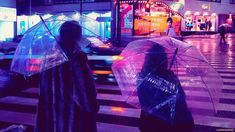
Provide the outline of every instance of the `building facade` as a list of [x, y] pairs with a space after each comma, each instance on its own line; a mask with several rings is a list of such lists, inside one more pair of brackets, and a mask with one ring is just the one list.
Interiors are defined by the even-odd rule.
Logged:
[[6, 41], [10, 40], [14, 37], [16, 33], [15, 29], [16, 19], [16, 1], [14, 0], [5, 0], [0, 2], [0, 41]]
[[39, 15], [43, 16], [44, 20], [50, 16], [55, 15], [72, 14], [76, 15], [76, 14], [80, 13], [89, 18], [89, 21], [84, 22], [83, 24], [85, 25], [86, 29], [90, 29], [92, 33], [99, 35], [101, 38], [106, 39], [110, 39], [111, 37], [111, 1], [107, 0], [82, 0], [84, 1], [76, 0], [31, 0], [31, 2], [28, 0], [22, 0], [17, 3], [20, 6], [16, 7], [19, 9], [17, 20], [18, 18], [17, 28], [18, 34], [23, 34], [26, 30], [34, 25], [40, 21]]
[[[201, 32], [212, 32], [216, 33], [220, 25], [225, 23], [229, 23], [232, 27], [228, 29], [232, 32], [235, 32], [235, 22], [234, 18], [235, 14], [235, 0], [82, 0], [84, 1], [78, 0], [18, 0], [17, 7], [19, 9], [18, 14], [19, 15], [25, 14], [31, 16], [38, 13], [43, 14], [54, 14], [66, 12], [72, 12], [76, 11], [88, 15], [92, 13], [91, 17], [95, 19], [99, 17], [111, 17], [110, 21], [106, 23], [102, 23], [96, 27], [97, 24], [88, 24], [90, 25], [94, 25], [93, 28], [102, 32], [106, 31], [110, 32], [106, 35], [110, 38], [115, 41], [119, 41], [126, 36], [137, 36], [158, 35], [162, 35], [167, 27], [166, 20], [169, 16], [173, 18], [173, 26], [177, 34], [181, 34], [184, 32], [188, 33]], [[100, 33], [103, 34], [107, 34], [107, 33]], [[108, 14], [110, 15], [103, 15]]]
[[[201, 32], [206, 31], [211, 31], [216, 32], [218, 31], [218, 27], [222, 24], [227, 23], [231, 25], [231, 28], [229, 29], [231, 32], [235, 32], [235, 5], [234, 0], [185, 0], [185, 5], [182, 12], [184, 16], [184, 18], [181, 24], [181, 30], [184, 31], [197, 31]], [[208, 24], [210, 23], [211, 25]]]

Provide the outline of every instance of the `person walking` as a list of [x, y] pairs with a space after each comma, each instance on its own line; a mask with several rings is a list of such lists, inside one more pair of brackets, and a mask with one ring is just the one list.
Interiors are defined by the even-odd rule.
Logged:
[[209, 27], [209, 22], [206, 18], [205, 20], [205, 31], [208, 31]]
[[209, 19], [208, 24], [208, 31], [211, 31], [212, 23]]
[[99, 109], [99, 106], [96, 98], [97, 94], [94, 82], [92, 76], [91, 71], [87, 63], [87, 57], [85, 53], [81, 51], [81, 47], [79, 44], [81, 37], [82, 29], [78, 22], [74, 21], [67, 21], [62, 24], [60, 31], [60, 37], [59, 44], [69, 60], [61, 65], [55, 67], [41, 73], [40, 86], [40, 93], [38, 106], [37, 111], [37, 116], [36, 121], [35, 132], [97, 132], [96, 123], [96, 116]]
[[220, 36], [220, 44], [225, 43], [226, 43], [225, 38], [226, 32], [226, 28], [223, 26], [221, 26], [219, 30]]

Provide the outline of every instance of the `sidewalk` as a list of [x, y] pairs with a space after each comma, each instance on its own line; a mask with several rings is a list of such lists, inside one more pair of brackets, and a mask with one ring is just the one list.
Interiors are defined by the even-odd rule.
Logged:
[[[219, 33], [211, 35], [204, 34], [206, 35], [195, 35], [183, 36], [184, 39], [189, 38], [206, 38], [215, 39], [220, 38], [220, 37]], [[226, 38], [235, 38], [235, 33], [227, 33], [226, 36]]]
[[[160, 34], [155, 34], [155, 35], [139, 36], [121, 36], [121, 44], [120, 46], [124, 47], [130, 42], [141, 39], [149, 39], [158, 37], [162, 37], [161, 36]], [[220, 38], [220, 36], [217, 32], [217, 34], [206, 34], [196, 35], [180, 36], [176, 39], [180, 40], [186, 39], [189, 38], [200, 38], [215, 39]], [[235, 38], [235, 33], [227, 33], [226, 36], [228, 38]]]

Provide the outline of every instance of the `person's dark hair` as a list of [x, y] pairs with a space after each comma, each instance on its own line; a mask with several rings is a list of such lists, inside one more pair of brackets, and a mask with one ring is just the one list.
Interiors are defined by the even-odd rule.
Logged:
[[63, 23], [60, 28], [60, 39], [59, 41], [60, 45], [64, 51], [65, 50], [66, 52], [70, 52], [74, 50], [77, 46], [77, 40], [78, 42], [81, 38], [82, 34], [82, 29], [78, 22], [76, 21], [67, 21]]
[[173, 20], [170, 16], [168, 19], [167, 17], [167, 22], [173, 23]]
[[167, 70], [168, 66], [168, 58], [165, 50], [163, 46], [160, 45], [150, 41], [147, 43], [152, 43], [152, 44], [154, 43], [148, 51], [147, 49], [147, 52], [145, 56], [145, 59], [144, 64], [142, 68], [141, 74], [147, 74], [153, 71], [154, 70], [158, 71], [162, 71]]

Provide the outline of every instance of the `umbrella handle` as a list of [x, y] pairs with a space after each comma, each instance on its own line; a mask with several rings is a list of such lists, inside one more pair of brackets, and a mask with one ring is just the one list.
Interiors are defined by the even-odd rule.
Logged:
[[171, 62], [169, 70], [171, 70], [171, 68], [173, 64], [174, 60], [175, 61], [177, 53], [178, 53], [178, 48], [176, 48], [174, 52], [173, 58]]

